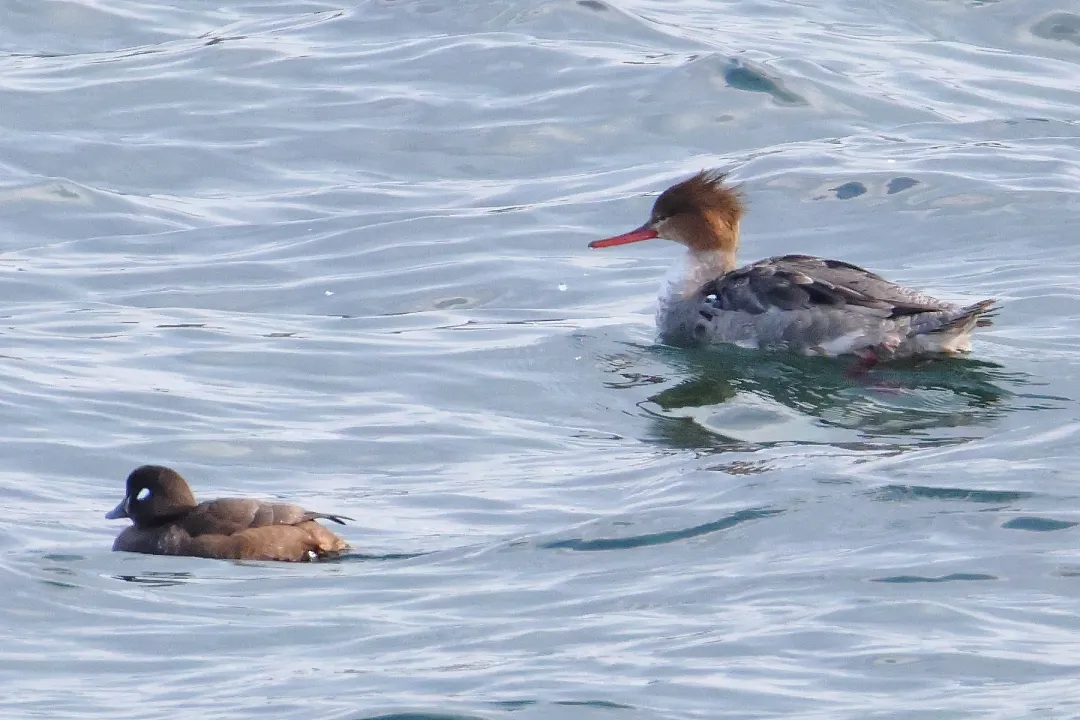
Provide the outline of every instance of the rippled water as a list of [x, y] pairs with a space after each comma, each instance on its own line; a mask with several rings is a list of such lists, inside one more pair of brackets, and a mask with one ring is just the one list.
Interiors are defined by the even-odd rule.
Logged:
[[[1080, 250], [1072, 235], [1080, 203], [1080, 7], [1070, 3], [927, 0], [820, 3], [599, 0], [532, 2], [191, 2], [8, 0], [0, 24], [0, 262], [2, 301], [0, 522], [0, 709], [6, 717], [287, 717], [487, 720], [498, 718], [1080, 718], [1079, 528]], [[843, 258], [954, 301], [1001, 297], [1005, 309], [968, 359], [885, 368], [871, 386], [846, 379], [843, 363], [732, 350], [693, 352], [656, 346], [651, 326], [654, 291], [677, 249], [659, 242], [593, 253], [585, 243], [643, 222], [655, 193], [691, 171], [728, 167], [750, 197], [743, 258], [797, 251]], [[132, 467], [147, 461], [177, 466], [200, 494], [278, 497], [357, 518], [343, 533], [358, 553], [336, 563], [296, 566], [115, 554], [108, 549], [122, 525], [104, 520]]]

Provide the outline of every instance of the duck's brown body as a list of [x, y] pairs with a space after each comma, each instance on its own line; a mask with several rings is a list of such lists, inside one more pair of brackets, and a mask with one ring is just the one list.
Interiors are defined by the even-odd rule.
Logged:
[[347, 551], [349, 547], [342, 539], [318, 523], [316, 519], [326, 519], [343, 524], [344, 517], [311, 512], [295, 505], [240, 498], [219, 499], [196, 504], [186, 481], [175, 471], [161, 466], [141, 466], [128, 477], [126, 497], [106, 518], [130, 517], [134, 523], [115, 539], [113, 550], [153, 554], [190, 556], [225, 559], [288, 561], [306, 561], [333, 557]]

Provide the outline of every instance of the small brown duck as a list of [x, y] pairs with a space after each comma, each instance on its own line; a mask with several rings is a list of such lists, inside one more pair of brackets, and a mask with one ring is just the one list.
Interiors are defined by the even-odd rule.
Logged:
[[125, 498], [105, 517], [109, 519], [129, 518], [134, 522], [115, 539], [113, 551], [226, 559], [259, 560], [302, 562], [335, 557], [349, 550], [348, 544], [315, 520], [324, 519], [341, 524], [353, 518], [308, 511], [296, 505], [241, 498], [226, 498], [197, 503], [185, 479], [175, 471], [165, 466], [145, 465], [135, 469], [127, 478]]

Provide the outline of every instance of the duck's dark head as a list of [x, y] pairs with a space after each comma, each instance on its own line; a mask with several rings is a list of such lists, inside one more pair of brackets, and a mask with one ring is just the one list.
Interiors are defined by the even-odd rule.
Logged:
[[130, 518], [136, 526], [146, 527], [168, 522], [184, 514], [197, 504], [189, 486], [181, 475], [168, 467], [153, 465], [144, 465], [131, 472], [126, 481], [126, 494], [122, 501], [111, 511], [105, 515], [107, 519]]

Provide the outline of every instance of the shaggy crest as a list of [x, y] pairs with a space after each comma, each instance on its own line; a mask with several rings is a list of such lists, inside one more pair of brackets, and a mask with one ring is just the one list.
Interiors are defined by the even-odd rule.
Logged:
[[730, 227], [736, 227], [744, 211], [744, 198], [739, 188], [725, 185], [726, 172], [715, 170], [704, 170], [664, 191], [655, 201], [651, 215], [651, 221], [655, 223], [682, 213], [715, 213], [721, 221]]

